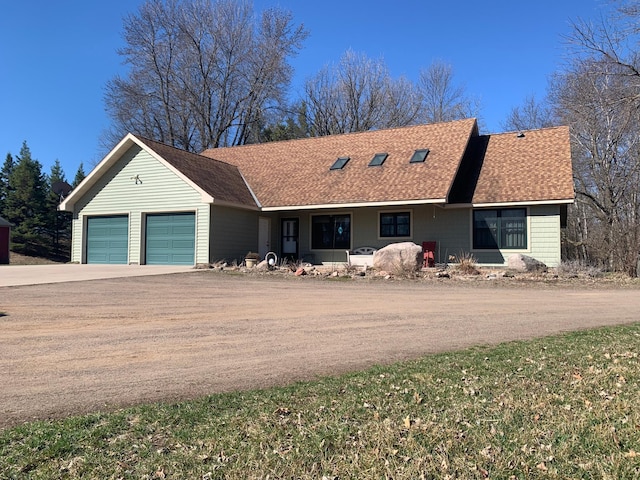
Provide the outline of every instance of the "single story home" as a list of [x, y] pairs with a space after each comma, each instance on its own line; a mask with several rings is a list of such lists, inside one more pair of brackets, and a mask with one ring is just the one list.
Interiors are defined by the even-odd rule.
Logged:
[[526, 254], [555, 267], [561, 260], [561, 231], [568, 206], [574, 199], [569, 129], [561, 127], [480, 136], [475, 118], [450, 122], [206, 150], [196, 155], [129, 133], [60, 204], [61, 209], [73, 213], [72, 261], [86, 263], [163, 264], [204, 264], [224, 260], [241, 262], [249, 251], [258, 252], [262, 259], [268, 252], [316, 263], [345, 263], [347, 250], [365, 246], [379, 248], [394, 242], [436, 242], [435, 260], [439, 263], [461, 254], [472, 254], [480, 264], [504, 265], [510, 253]]

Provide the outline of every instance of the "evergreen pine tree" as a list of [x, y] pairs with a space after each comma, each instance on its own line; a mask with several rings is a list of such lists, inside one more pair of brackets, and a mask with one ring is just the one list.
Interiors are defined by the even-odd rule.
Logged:
[[17, 161], [9, 177], [9, 190], [6, 197], [4, 211], [6, 220], [13, 224], [12, 233], [12, 249], [16, 252], [31, 255], [46, 255], [46, 209], [47, 187], [46, 176], [42, 174], [42, 165], [31, 157], [31, 153], [25, 140], [22, 147]]
[[81, 162], [79, 166], [73, 181], [72, 187], [75, 188], [79, 185], [86, 176], [83, 166], [83, 162]]
[[47, 197], [47, 232], [50, 239], [50, 257], [68, 260], [69, 254], [67, 247], [69, 243], [71, 227], [71, 216], [69, 212], [59, 211], [58, 206], [62, 199], [61, 194], [54, 189], [54, 186], [58, 186], [62, 182], [66, 183], [65, 175], [59, 160], [56, 159], [51, 168], [49, 179], [49, 189]]
[[4, 214], [6, 199], [9, 189], [9, 178], [14, 167], [15, 163], [11, 154], [8, 152], [5, 161], [0, 172], [0, 216], [4, 217]]

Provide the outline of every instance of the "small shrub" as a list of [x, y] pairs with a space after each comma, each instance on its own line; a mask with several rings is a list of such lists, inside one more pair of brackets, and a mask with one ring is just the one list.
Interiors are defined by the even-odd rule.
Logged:
[[283, 257], [278, 260], [277, 268], [280, 270], [288, 270], [292, 272], [296, 272], [299, 268], [303, 266], [303, 262], [302, 259], [294, 259], [287, 257]]
[[390, 268], [389, 273], [398, 278], [408, 278], [406, 279], [416, 278], [417, 274], [417, 268], [413, 264], [405, 263], [400, 260], [395, 262], [391, 269]]
[[562, 261], [557, 269], [558, 275], [569, 277], [586, 277], [597, 278], [602, 277], [604, 273], [602, 269], [592, 265], [588, 265], [578, 260], [570, 260], [568, 261]]
[[471, 253], [462, 252], [457, 256], [455, 257], [456, 267], [455, 265], [456, 271], [466, 275], [477, 275], [480, 273], [477, 267], [477, 261]]

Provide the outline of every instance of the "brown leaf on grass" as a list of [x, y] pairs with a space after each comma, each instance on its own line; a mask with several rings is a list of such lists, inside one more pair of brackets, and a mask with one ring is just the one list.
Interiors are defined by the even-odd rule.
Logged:
[[411, 426], [411, 421], [409, 416], [406, 416], [404, 420], [404, 424], [405, 428], [409, 429]]
[[423, 398], [417, 393], [419, 392], [414, 392], [414, 400], [415, 400], [417, 404], [421, 404], [423, 402]]
[[544, 462], [540, 462], [536, 467], [538, 469], [542, 471], [546, 471], [548, 470]]
[[274, 414], [280, 416], [280, 417], [284, 417], [290, 415], [291, 413], [290, 409], [286, 407], [278, 407], [274, 412]]
[[639, 456], [640, 456], [640, 454], [634, 451], [635, 450], [630, 450], [624, 454], [625, 457], [630, 458], [635, 458]]

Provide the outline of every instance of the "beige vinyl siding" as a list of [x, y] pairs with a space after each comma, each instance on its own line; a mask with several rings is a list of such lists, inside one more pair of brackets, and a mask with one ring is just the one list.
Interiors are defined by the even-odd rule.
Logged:
[[[149, 213], [196, 212], [196, 242], [195, 263], [205, 263], [209, 262], [209, 205], [202, 202], [200, 193], [183, 180], [166, 166], [140, 147], [134, 145], [116, 162], [76, 204], [74, 213], [72, 259], [77, 262], [84, 262], [84, 220], [88, 215], [129, 215], [129, 263], [144, 263], [144, 225], [145, 215]], [[137, 185], [135, 177], [139, 178]]]
[[233, 208], [212, 205], [211, 210], [210, 254], [211, 262], [226, 260], [228, 262], [236, 261], [240, 264], [249, 251], [258, 252], [258, 212]]

